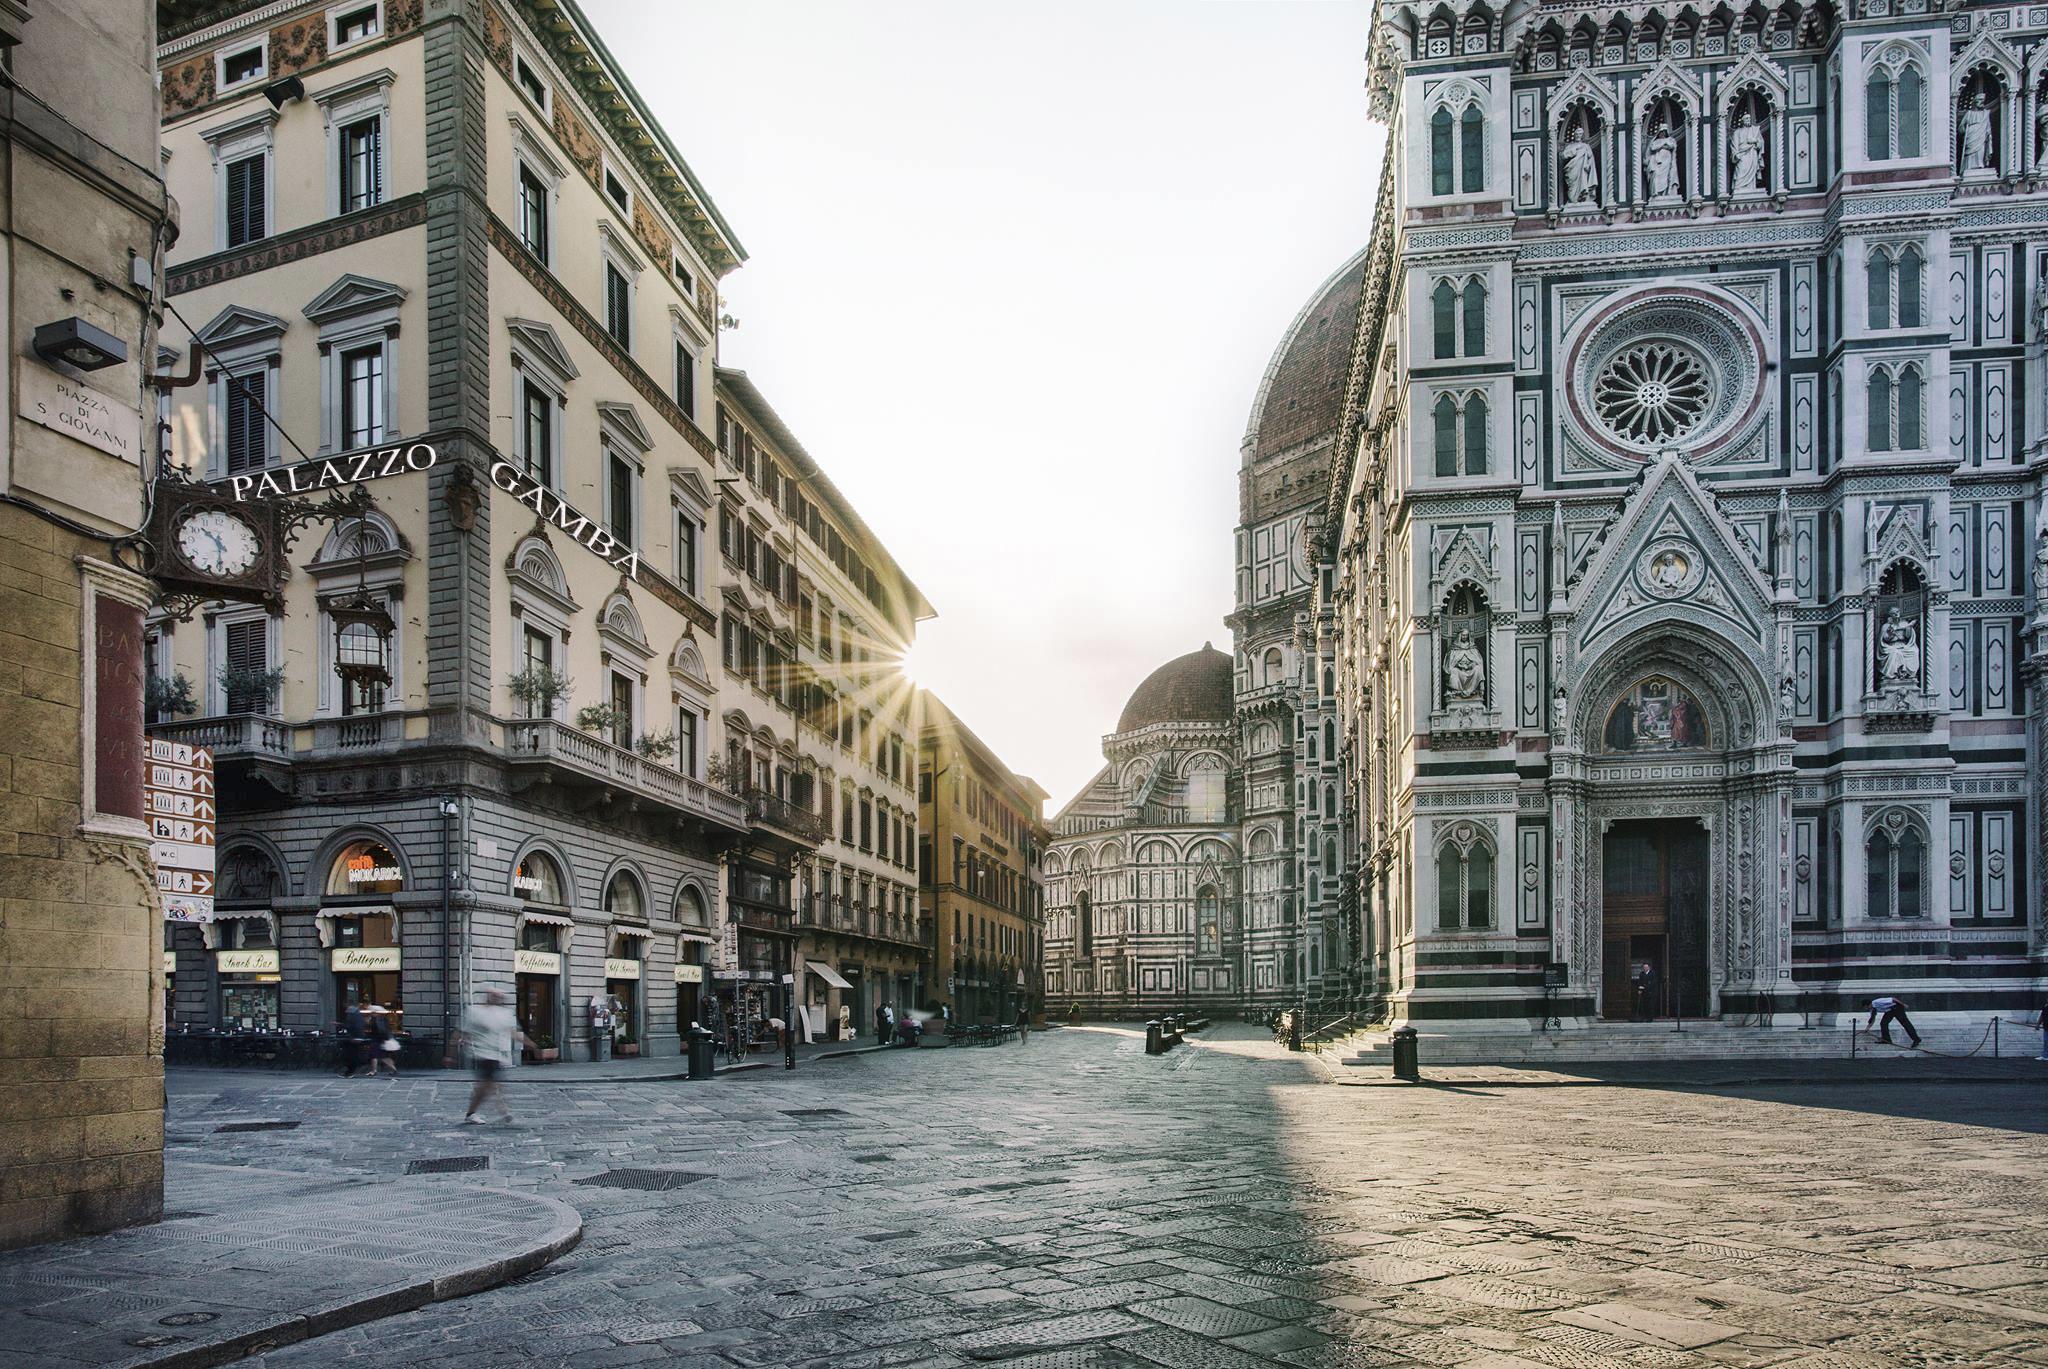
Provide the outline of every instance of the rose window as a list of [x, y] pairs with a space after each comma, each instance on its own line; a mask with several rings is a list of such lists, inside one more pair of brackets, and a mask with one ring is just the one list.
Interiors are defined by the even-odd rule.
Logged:
[[1640, 342], [1616, 352], [1594, 379], [1594, 408], [1603, 424], [1624, 441], [1647, 446], [1676, 440], [1698, 428], [1710, 407], [1711, 385], [1706, 366], [1697, 353], [1666, 340]]

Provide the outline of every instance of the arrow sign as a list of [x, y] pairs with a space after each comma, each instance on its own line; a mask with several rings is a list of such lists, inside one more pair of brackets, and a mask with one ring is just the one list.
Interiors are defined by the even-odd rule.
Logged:
[[145, 798], [151, 826], [151, 854], [167, 920], [204, 923], [212, 921], [215, 884], [215, 819], [213, 759], [209, 750], [158, 738], [147, 739], [149, 762], [145, 783]]

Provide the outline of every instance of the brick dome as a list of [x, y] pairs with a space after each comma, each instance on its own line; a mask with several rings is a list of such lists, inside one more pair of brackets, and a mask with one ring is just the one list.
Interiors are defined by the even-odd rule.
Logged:
[[1230, 657], [1207, 643], [1199, 650], [1167, 662], [1146, 678], [1130, 697], [1120, 717], [1116, 732], [1126, 733], [1161, 722], [1230, 722], [1234, 715], [1233, 671]]
[[1293, 321], [1270, 360], [1253, 406], [1241, 450], [1247, 464], [1257, 464], [1332, 437], [1341, 421], [1343, 396], [1366, 274], [1368, 249], [1362, 249], [1319, 286]]

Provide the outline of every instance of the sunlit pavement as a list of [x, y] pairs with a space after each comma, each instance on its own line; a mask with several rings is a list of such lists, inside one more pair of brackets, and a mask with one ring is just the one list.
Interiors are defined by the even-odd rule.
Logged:
[[[456, 1126], [464, 1094], [456, 1082], [174, 1072], [170, 1130], [179, 1143], [250, 1165], [388, 1176], [417, 1159], [488, 1156], [489, 1168], [436, 1180], [535, 1190], [574, 1204], [586, 1222], [582, 1246], [527, 1280], [274, 1352], [261, 1364], [890, 1365], [1288, 1365], [1851, 1366], [2048, 1364], [2048, 1093], [2036, 1082], [1704, 1089], [1343, 1089], [1246, 1028], [1219, 1026], [1206, 1040], [1154, 1059], [1131, 1029], [1062, 1029], [1003, 1047], [875, 1054], [705, 1083], [607, 1083], [514, 1091], [515, 1128]], [[221, 1120], [301, 1120], [291, 1131], [213, 1134]]]

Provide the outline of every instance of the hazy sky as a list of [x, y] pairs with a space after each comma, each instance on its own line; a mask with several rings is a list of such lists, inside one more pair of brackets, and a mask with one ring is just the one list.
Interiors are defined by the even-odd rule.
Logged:
[[1100, 744], [1132, 689], [1154, 667], [1209, 640], [1228, 651], [1239, 444], [1259, 378], [1284, 329], [1318, 284], [1365, 242], [1384, 131], [1366, 121], [1363, 55], [1370, 11], [1364, 0], [745, 0], [585, 0], [586, 11], [751, 254], [722, 285], [739, 328], [724, 335], [722, 362], [748, 372], [937, 608], [915, 648], [915, 670], [1011, 765], [1065, 803], [1100, 765]]

